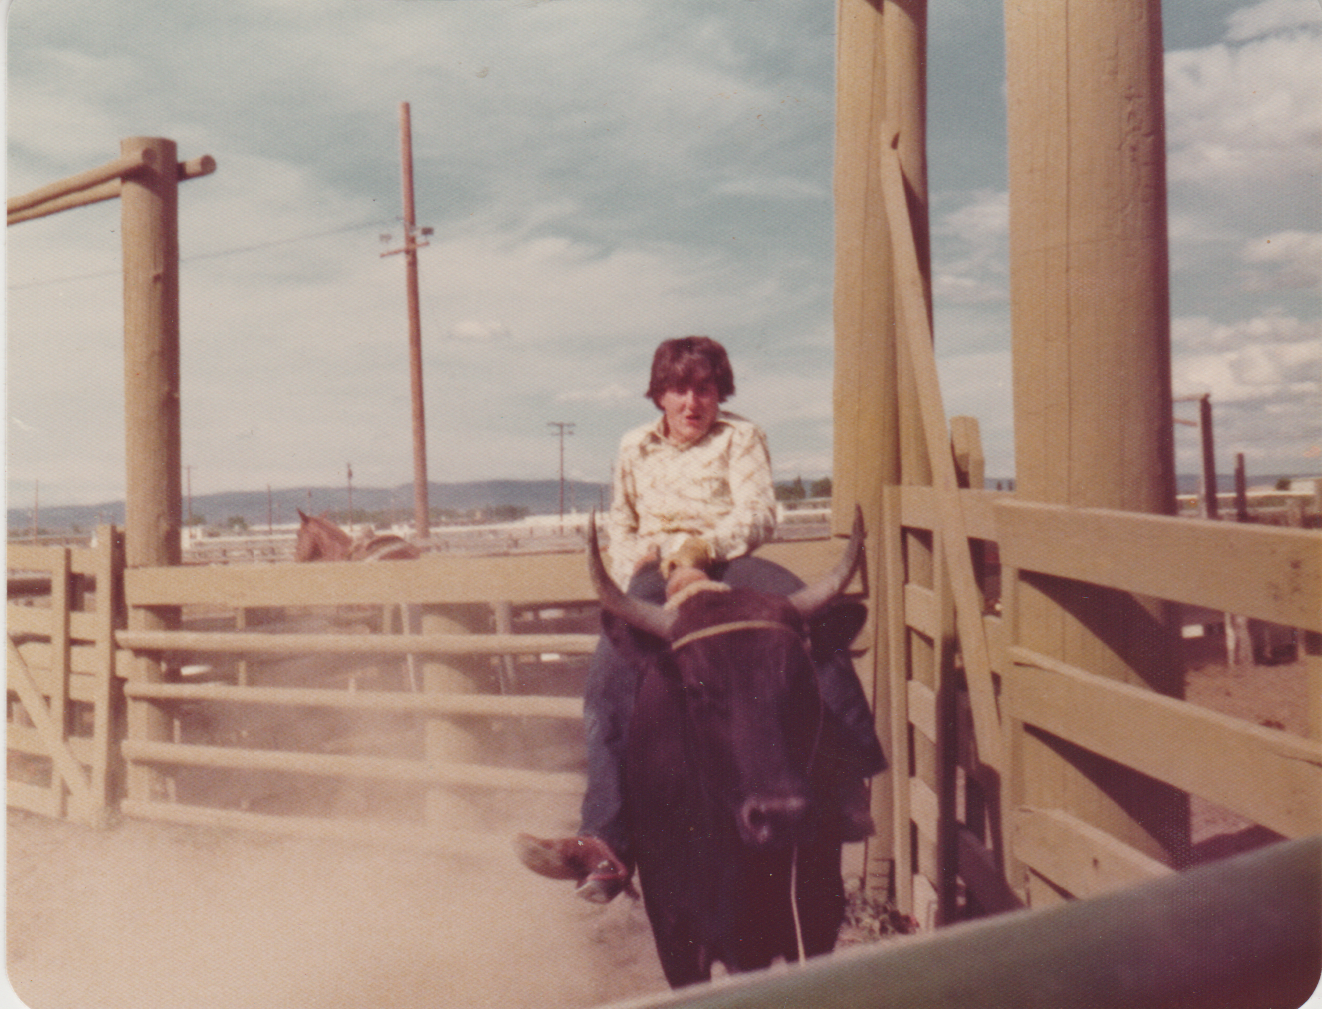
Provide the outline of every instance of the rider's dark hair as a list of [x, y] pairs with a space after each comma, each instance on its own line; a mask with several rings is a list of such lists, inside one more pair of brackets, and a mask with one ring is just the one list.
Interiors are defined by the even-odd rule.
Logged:
[[686, 389], [709, 379], [715, 384], [721, 403], [734, 394], [735, 388], [732, 368], [724, 346], [707, 336], [685, 336], [664, 341], [658, 347], [653, 358], [650, 381], [646, 395], [660, 408], [660, 396], [668, 390]]

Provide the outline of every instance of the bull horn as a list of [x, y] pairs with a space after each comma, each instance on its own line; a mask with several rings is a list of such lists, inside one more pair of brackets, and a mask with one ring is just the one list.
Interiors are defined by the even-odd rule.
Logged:
[[589, 571], [593, 586], [603, 609], [623, 620], [631, 626], [665, 640], [669, 640], [677, 616], [676, 611], [630, 596], [622, 591], [607, 572], [601, 557], [596, 526], [596, 514], [594, 509], [590, 517], [588, 539], [588, 553]]
[[865, 534], [861, 507], [856, 505], [855, 516], [850, 538], [843, 556], [834, 568], [822, 579], [797, 591], [790, 596], [789, 600], [803, 617], [811, 617], [839, 595], [852, 578], [863, 556], [862, 546]]

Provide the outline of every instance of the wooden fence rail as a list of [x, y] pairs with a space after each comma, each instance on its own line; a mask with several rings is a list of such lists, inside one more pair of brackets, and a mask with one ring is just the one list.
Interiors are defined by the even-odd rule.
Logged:
[[1002, 562], [1006, 567], [1076, 580], [1158, 598], [1235, 613], [1322, 633], [1322, 539], [1316, 531], [1277, 527], [1001, 500], [994, 505]]
[[861, 1006], [897, 1005], [910, 1009], [982, 1009], [1005, 1006], [1021, 1009], [1168, 1009], [1203, 1006], [1267, 1009], [1303, 1005], [1317, 984], [1322, 967], [1322, 838], [1309, 838], [1278, 845], [1095, 900], [1011, 914], [956, 926], [933, 934], [844, 950], [791, 969], [722, 979], [711, 984], [611, 1004], [611, 1009], [757, 1009], [767, 1006], [811, 1006], [815, 1009], [856, 1009]]
[[244, 632], [122, 631], [115, 635], [119, 647], [141, 652], [187, 651], [191, 653], [270, 654], [441, 655], [532, 655], [549, 652], [589, 655], [596, 647], [598, 636], [586, 634], [514, 634], [446, 635], [374, 634], [369, 636], [349, 634], [315, 634]]

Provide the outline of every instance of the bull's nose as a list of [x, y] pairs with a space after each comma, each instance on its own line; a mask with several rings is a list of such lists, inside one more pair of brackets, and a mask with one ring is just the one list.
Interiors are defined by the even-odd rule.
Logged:
[[740, 811], [741, 826], [746, 839], [749, 843], [760, 846], [789, 840], [795, 829], [803, 820], [807, 810], [807, 800], [800, 796], [789, 795], [772, 797], [756, 796], [745, 801]]

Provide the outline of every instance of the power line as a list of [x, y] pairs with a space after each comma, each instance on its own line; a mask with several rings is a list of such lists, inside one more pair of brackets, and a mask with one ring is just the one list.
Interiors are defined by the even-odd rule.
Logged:
[[[180, 257], [180, 264], [260, 251], [279, 246], [355, 231], [386, 226], [394, 222], [383, 220], [375, 220], [328, 230], [222, 250]], [[122, 271], [118, 268], [91, 273], [43, 279], [7, 285], [8, 290], [18, 290], [50, 285], [119, 275]]]

